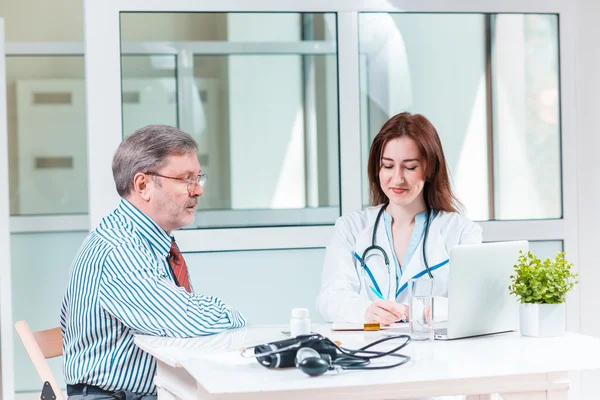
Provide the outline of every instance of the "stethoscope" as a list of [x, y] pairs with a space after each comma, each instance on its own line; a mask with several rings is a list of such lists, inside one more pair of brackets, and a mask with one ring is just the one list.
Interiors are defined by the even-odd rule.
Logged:
[[[387, 294], [385, 299], [390, 299], [390, 293], [392, 293], [392, 276], [389, 258], [385, 250], [376, 244], [376, 235], [381, 217], [386, 208], [387, 204], [384, 204], [379, 211], [375, 220], [373, 229], [371, 245], [364, 250], [360, 259], [361, 267], [361, 276], [360, 283], [361, 287], [359, 293], [362, 289], [362, 285], [364, 281], [364, 274], [366, 270], [374, 282], [374, 279], [367, 267], [366, 260], [369, 255], [369, 253], [378, 252], [383, 256], [385, 265], [388, 273], [388, 282], [389, 282]], [[422, 253], [426, 270], [429, 277], [433, 280], [433, 276], [429, 267], [426, 255], [426, 245], [430, 223], [431, 209], [427, 206], [427, 212], [423, 240]], [[375, 294], [380, 298], [382, 294], [377, 287], [377, 290], [374, 290]], [[402, 266], [399, 261], [400, 272], [402, 275]]]

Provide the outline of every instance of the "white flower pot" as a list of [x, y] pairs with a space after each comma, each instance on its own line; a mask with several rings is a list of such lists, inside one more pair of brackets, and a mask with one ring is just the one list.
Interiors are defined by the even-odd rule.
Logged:
[[520, 306], [520, 331], [523, 336], [543, 337], [562, 336], [565, 332], [565, 303], [555, 304], [536, 304], [522, 303]]

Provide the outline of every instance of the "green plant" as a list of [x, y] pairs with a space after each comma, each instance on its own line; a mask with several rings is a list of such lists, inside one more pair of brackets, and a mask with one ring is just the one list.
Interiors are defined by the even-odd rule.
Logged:
[[564, 259], [565, 253], [560, 251], [554, 260], [547, 259], [541, 263], [541, 260], [530, 252], [525, 253], [520, 250], [517, 264], [514, 266], [515, 274], [510, 276], [512, 283], [509, 287], [510, 293], [516, 295], [522, 303], [551, 304], [564, 303], [566, 295], [578, 282], [576, 279], [578, 275], [571, 272], [573, 264]]

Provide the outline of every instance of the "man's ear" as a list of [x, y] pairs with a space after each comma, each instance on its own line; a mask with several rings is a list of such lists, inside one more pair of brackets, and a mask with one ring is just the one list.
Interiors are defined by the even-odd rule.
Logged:
[[133, 189], [136, 194], [141, 198], [146, 201], [150, 201], [150, 193], [148, 183], [149, 185], [149, 177], [142, 173], [137, 173], [133, 179]]

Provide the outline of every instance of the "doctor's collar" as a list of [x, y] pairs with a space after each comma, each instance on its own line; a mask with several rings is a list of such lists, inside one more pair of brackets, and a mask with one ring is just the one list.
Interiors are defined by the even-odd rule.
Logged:
[[[415, 223], [422, 223], [425, 221], [427, 213], [427, 209], [415, 215]], [[386, 205], [383, 205], [384, 209], [383, 213], [384, 219], [389, 220], [387, 219], [391, 220], [392, 216], [388, 213], [386, 209], [385, 210]], [[433, 216], [437, 215], [435, 210], [431, 210], [431, 215]]]

